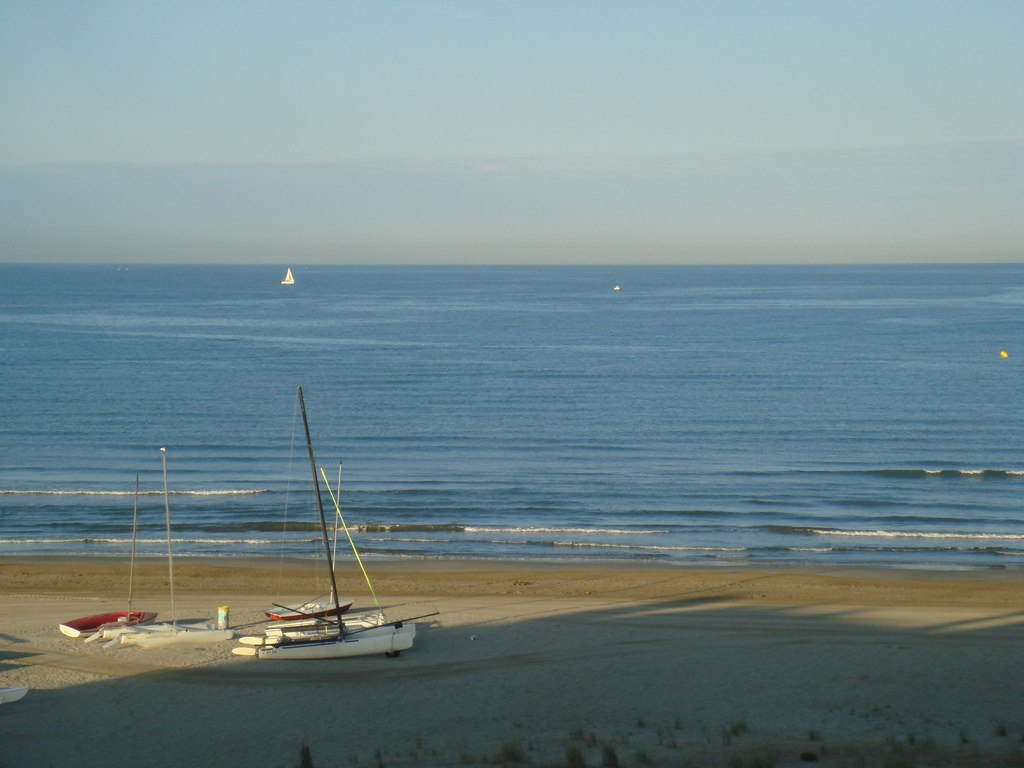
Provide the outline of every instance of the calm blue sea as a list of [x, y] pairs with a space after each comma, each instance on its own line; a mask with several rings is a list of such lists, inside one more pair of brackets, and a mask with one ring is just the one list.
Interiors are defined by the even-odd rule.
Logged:
[[[686, 564], [789, 563], [956, 568], [1024, 565], [1024, 266], [835, 267], [303, 267], [283, 264], [281, 266], [0, 266], [0, 555], [126, 555], [130, 549], [134, 483], [139, 474], [139, 552], [158, 555], [166, 551], [161, 448], [165, 446], [175, 553], [217, 557], [314, 556], [321, 550], [295, 387], [303, 386], [318, 462], [335, 484], [342, 462], [341, 509], [365, 557], [645, 561]], [[286, 265], [295, 271], [296, 285], [281, 286]]]

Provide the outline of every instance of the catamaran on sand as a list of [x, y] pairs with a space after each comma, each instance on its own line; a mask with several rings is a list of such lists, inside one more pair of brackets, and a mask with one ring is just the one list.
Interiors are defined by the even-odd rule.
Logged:
[[139, 478], [136, 474], [133, 515], [132, 536], [127, 610], [101, 613], [69, 620], [59, 625], [59, 630], [68, 637], [86, 636], [86, 643], [101, 638], [112, 638], [129, 627], [152, 622], [157, 616], [157, 612], [132, 610], [132, 602], [134, 569], [136, 549], [139, 487]]
[[174, 580], [169, 498], [167, 479], [166, 448], [161, 448], [163, 474], [170, 594], [172, 622], [166, 623], [133, 626], [125, 629], [108, 642], [108, 646], [115, 644], [151, 647], [173, 644], [203, 644], [228, 640], [234, 636], [233, 630], [216, 626], [211, 622], [181, 624], [177, 622], [174, 599]]
[[[314, 451], [301, 387], [297, 387], [297, 395], [301, 410], [313, 483], [313, 489], [317, 505], [334, 610], [328, 615], [317, 616], [307, 615], [292, 622], [276, 622], [268, 627], [265, 635], [241, 638], [242, 645], [233, 649], [233, 654], [264, 659], [282, 659], [286, 660], [339, 658], [370, 655], [382, 653], [392, 657], [412, 647], [417, 625], [408, 621], [387, 621], [377, 602], [377, 613], [352, 619], [343, 616], [336, 583], [334, 561], [329, 540]], [[355, 556], [369, 585], [369, 580], [349, 534]], [[331, 493], [336, 513], [344, 524], [337, 498]], [[324, 479], [330, 493], [330, 486]]]

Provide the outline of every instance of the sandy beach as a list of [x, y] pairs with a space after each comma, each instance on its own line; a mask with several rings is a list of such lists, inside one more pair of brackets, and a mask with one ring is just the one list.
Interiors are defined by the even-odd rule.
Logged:
[[[268, 661], [231, 655], [236, 640], [202, 647], [110, 648], [61, 635], [56, 626], [67, 619], [126, 607], [128, 571], [125, 560], [2, 558], [0, 570], [0, 687], [31, 686], [24, 700], [0, 707], [0, 766], [242, 765], [274, 768], [299, 765], [304, 745], [314, 766], [585, 765], [725, 766], [1024, 765], [1024, 667], [1019, 658], [1024, 636], [1024, 573], [1007, 570], [943, 572], [895, 570], [596, 567], [444, 561], [372, 563], [373, 584], [391, 619], [434, 614], [419, 620], [415, 646], [395, 659], [382, 656], [324, 661]], [[226, 604], [238, 635], [260, 633], [259, 619], [271, 603], [309, 599], [324, 585], [315, 562], [181, 560], [175, 563], [175, 618], [212, 618]], [[171, 619], [165, 563], [153, 560], [136, 567], [133, 607], [159, 611], [161, 620]], [[339, 591], [357, 599], [355, 609], [371, 607], [361, 575], [339, 574]]]

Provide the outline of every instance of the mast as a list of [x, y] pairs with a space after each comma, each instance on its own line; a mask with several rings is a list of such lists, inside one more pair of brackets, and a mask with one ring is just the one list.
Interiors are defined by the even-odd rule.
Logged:
[[314, 490], [321, 523], [322, 540], [324, 545], [327, 565], [330, 577], [331, 592], [334, 602], [340, 635], [344, 636], [344, 626], [341, 620], [341, 612], [335, 578], [334, 568], [332, 562], [332, 553], [327, 531], [326, 519], [323, 507], [313, 448], [311, 440], [301, 385], [297, 389], [303, 420], [311, 469], [313, 478]]
[[133, 588], [134, 567], [136, 552], [137, 528], [138, 501], [139, 489], [139, 476], [137, 472], [136, 476], [135, 491], [133, 513], [132, 540], [130, 562], [130, 570], [128, 600], [128, 608], [129, 620], [131, 617], [132, 608]]
[[166, 447], [161, 447], [163, 474], [166, 528], [167, 536], [168, 566], [169, 573], [170, 593], [172, 624], [176, 629], [176, 615], [174, 595], [174, 582], [172, 549], [170, 515], [169, 504], [169, 494], [167, 480], [166, 453]]

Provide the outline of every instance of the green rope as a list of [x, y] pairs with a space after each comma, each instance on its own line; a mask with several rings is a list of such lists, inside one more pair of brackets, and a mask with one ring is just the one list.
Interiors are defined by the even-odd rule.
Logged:
[[338, 517], [344, 529], [349, 541], [356, 560], [361, 570], [368, 587], [373, 598], [374, 603], [378, 611], [383, 612], [381, 605], [376, 595], [352, 537], [342, 514], [338, 499], [331, 488], [328, 480], [323, 468], [321, 466], [320, 471], [336, 511]]

